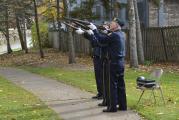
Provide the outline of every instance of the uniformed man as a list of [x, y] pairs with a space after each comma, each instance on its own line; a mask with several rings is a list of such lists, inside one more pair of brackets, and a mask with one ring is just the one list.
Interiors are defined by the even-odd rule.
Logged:
[[91, 45], [93, 49], [93, 60], [95, 75], [96, 84], [97, 88], [97, 93], [98, 91], [97, 95], [92, 97], [94, 99], [102, 99], [103, 97], [103, 88], [102, 73], [101, 75], [102, 69], [101, 70], [102, 66], [102, 62], [101, 58], [102, 52], [102, 46], [96, 45], [98, 44], [93, 44], [93, 39], [96, 39], [95, 36], [92, 36], [86, 33], [79, 28], [79, 29], [75, 31], [79, 34], [84, 34], [84, 37], [90, 41], [91, 43]]
[[[108, 91], [108, 87], [107, 83], [108, 85], [109, 73], [109, 60], [108, 55], [107, 44], [99, 44], [101, 43], [96, 44], [95, 40], [92, 39], [96, 39], [96, 37], [92, 35], [90, 35], [86, 33], [84, 33], [84, 37], [88, 39], [89, 40], [91, 44], [94, 49], [94, 56], [96, 51], [98, 54], [99, 56], [99, 51], [100, 51], [100, 55], [97, 60], [98, 61], [96, 65], [95, 62], [94, 63], [95, 66], [93, 67], [98, 66], [98, 72], [95, 72], [95, 74], [97, 74], [100, 79], [101, 80], [99, 84], [100, 84], [100, 88], [102, 88], [102, 91], [103, 99], [102, 103], [97, 104], [100, 106], [107, 106], [108, 101], [109, 101]], [[100, 31], [102, 35], [105, 34], [107, 34], [109, 27], [107, 23], [102, 25], [104, 26], [103, 27], [107, 28], [105, 29], [107, 30], [102, 30]], [[80, 29], [76, 31], [78, 34], [82, 34], [82, 33]], [[98, 53], [97, 50], [98, 50], [99, 50]]]
[[[108, 45], [106, 44], [102, 44], [98, 42], [98, 45], [101, 46], [102, 46], [101, 49], [102, 53], [101, 51], [101, 57], [102, 65], [101, 70], [102, 70], [101, 72], [103, 84], [103, 99], [102, 103], [99, 103], [98, 106], [107, 106], [109, 102], [109, 93], [108, 89], [109, 73], [109, 64], [108, 49]], [[103, 27], [107, 29], [102, 31], [101, 30], [101, 35], [105, 35], [108, 34], [109, 28], [109, 27], [108, 23], [104, 23], [103, 26]], [[95, 45], [95, 40], [93, 40], [93, 41]]]
[[90, 39], [93, 40], [93, 44], [96, 43], [97, 45], [102, 44], [107, 44], [108, 46], [108, 57], [110, 61], [109, 64], [109, 80], [107, 81], [108, 87], [106, 87], [107, 90], [109, 94], [109, 102], [107, 105], [107, 109], [103, 110], [105, 112], [116, 112], [117, 110], [117, 105], [119, 105], [119, 110], [127, 110], [126, 94], [125, 90], [124, 73], [124, 65], [125, 47], [125, 35], [121, 30], [120, 24], [122, 26], [123, 26], [123, 22], [122, 24], [117, 18], [116, 20], [111, 22], [110, 25], [110, 31], [112, 31], [110, 34], [106, 35], [101, 35], [98, 31], [96, 27], [96, 26], [91, 23], [92, 24], [88, 26], [93, 30], [88, 30], [88, 34], [92, 36], [96, 39]]
[[108, 35], [101, 35], [98, 31], [95, 25], [91, 23], [89, 26], [92, 29], [88, 31], [88, 34], [95, 36], [98, 39], [93, 39], [96, 43], [97, 44], [108, 44], [108, 51], [110, 62], [110, 67], [109, 74], [110, 72], [109, 79], [109, 98], [110, 98], [108, 106], [107, 104], [107, 109], [103, 110], [105, 112], [116, 112], [117, 110], [117, 105], [119, 105], [119, 110], [127, 110], [126, 94], [124, 78], [124, 66], [125, 48], [125, 36], [123, 32], [121, 31], [120, 22], [117, 18], [116, 20], [111, 22], [110, 25], [110, 31], [113, 31]]

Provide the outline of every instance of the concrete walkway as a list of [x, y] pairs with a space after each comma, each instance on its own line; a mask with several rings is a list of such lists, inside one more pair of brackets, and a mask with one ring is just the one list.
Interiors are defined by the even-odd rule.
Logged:
[[65, 84], [58, 82], [54, 80], [37, 75], [26, 71], [13, 68], [4, 68], [0, 67], [0, 75], [3, 76], [10, 81], [33, 93], [35, 95], [39, 97], [46, 104], [52, 109], [57, 112], [62, 119], [67, 120], [141, 120], [141, 118], [134, 112], [130, 110], [126, 112], [108, 113], [103, 113], [102, 111], [103, 107], [98, 107], [97, 104], [102, 101], [93, 100], [90, 98], [94, 95], [93, 94], [81, 90]]

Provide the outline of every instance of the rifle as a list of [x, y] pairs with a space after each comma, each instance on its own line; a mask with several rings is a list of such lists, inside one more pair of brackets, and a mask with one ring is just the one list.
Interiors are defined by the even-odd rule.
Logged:
[[[74, 29], [74, 30], [78, 30], [79, 28], [70, 24], [66, 22], [63, 22], [64, 24]], [[86, 29], [81, 28], [81, 30], [86, 31]]]
[[[79, 20], [78, 19], [74, 19], [74, 18], [71, 19], [71, 18], [65, 18], [73, 22], [72, 23], [76, 24], [77, 26], [80, 26], [81, 29], [84, 31], [91, 29], [87, 25], [90, 25], [91, 23], [87, 21]], [[104, 33], [104, 30], [106, 30], [106, 28], [103, 27], [103, 26], [100, 26], [98, 25], [98, 28], [100, 33], [101, 32], [102, 34], [107, 34], [108, 35], [111, 31], [108, 30], [108, 33]], [[76, 30], [78, 29], [78, 27], [76, 27], [70, 24], [68, 24], [68, 23], [64, 22], [64, 24], [66, 24], [67, 26], [71, 27]], [[83, 24], [83, 23], [85, 23]], [[85, 24], [85, 25], [84, 24]]]
[[[71, 21], [84, 28], [85, 29], [91, 29], [86, 25], [88, 25], [92, 24], [90, 22], [77, 19], [73, 18], [66, 18], [65, 16], [65, 19]], [[98, 29], [102, 30], [106, 30], [106, 28], [101, 25], [94, 24]]]
[[74, 21], [74, 25], [75, 24], [86, 30], [87, 30], [91, 29], [87, 26], [83, 24], [76, 21]]
[[78, 27], [76, 27], [66, 22], [63, 22], [64, 24], [76, 30], [78, 30]]
[[63, 17], [67, 20], [72, 21], [76, 21], [82, 24], [86, 25], [90, 25], [90, 22], [77, 19], [73, 18], [71, 18]]

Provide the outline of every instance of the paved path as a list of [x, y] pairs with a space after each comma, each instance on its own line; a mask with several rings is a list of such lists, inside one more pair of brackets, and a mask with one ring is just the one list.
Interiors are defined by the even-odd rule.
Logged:
[[10, 81], [18, 85], [31, 92], [35, 95], [37, 96], [51, 108], [59, 114], [59, 116], [65, 120], [140, 120], [140, 118], [136, 113], [132, 111], [112, 113], [103, 113], [102, 111], [103, 107], [98, 107], [97, 104], [101, 101], [93, 100], [91, 98], [92, 94], [73, 87], [56, 81], [51, 79], [40, 76], [26, 71], [13, 68], [4, 68], [0, 67], [0, 75], [3, 76]]

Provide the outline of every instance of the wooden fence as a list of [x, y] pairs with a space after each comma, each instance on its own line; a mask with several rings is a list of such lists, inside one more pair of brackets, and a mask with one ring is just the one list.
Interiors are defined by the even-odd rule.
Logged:
[[[68, 40], [67, 33], [62, 31], [60, 32], [62, 39], [59, 40], [58, 37], [58, 33], [59, 35], [58, 31], [49, 31], [49, 36], [48, 34], [51, 45], [52, 43], [53, 48], [59, 49], [59, 50], [64, 52], [68, 52]], [[76, 53], [89, 54], [87, 55], [91, 54], [92, 50], [91, 46], [90, 45], [88, 40], [86, 39], [81, 35], [73, 34], [73, 38], [75, 49], [75, 51]]]
[[[154, 28], [148, 28], [142, 29], [142, 33], [143, 43], [144, 50], [145, 60], [156, 62], [179, 62], [179, 27], [166, 27], [158, 28], [160, 27], [156, 27]], [[67, 52], [68, 50], [68, 41], [66, 36], [67, 36], [65, 32], [61, 32], [62, 38], [63, 39], [58, 40], [58, 32], [56, 31], [49, 31], [49, 39], [51, 42], [54, 48], [56, 48], [60, 50], [60, 51]], [[92, 49], [88, 41], [83, 37], [79, 35], [75, 34], [73, 34], [74, 38], [74, 42], [76, 54], [77, 53], [91, 54]], [[129, 41], [127, 38], [126, 43], [126, 59], [129, 59]], [[127, 31], [126, 29], [126, 33], [128, 33]]]
[[142, 29], [143, 44], [144, 48], [145, 59], [148, 60], [156, 62], [162, 62], [160, 61], [171, 62], [179, 62], [179, 27], [165, 27], [159, 28], [159, 27], [157, 28], [152, 28]]

